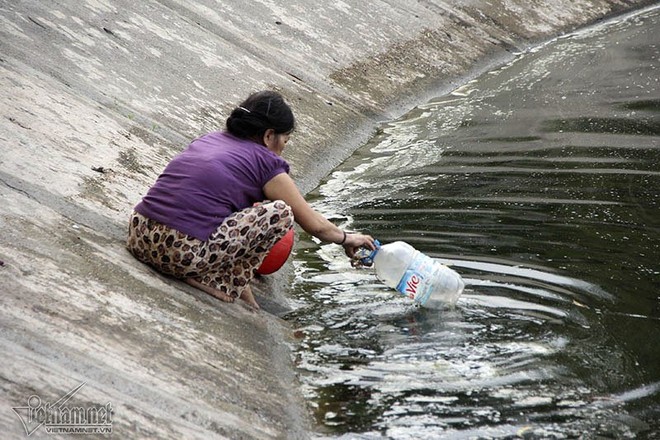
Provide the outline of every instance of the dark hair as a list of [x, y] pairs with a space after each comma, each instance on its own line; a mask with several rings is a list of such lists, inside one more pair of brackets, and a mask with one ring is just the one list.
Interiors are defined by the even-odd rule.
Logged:
[[226, 121], [226, 127], [229, 132], [237, 137], [250, 139], [255, 138], [261, 139], [267, 129], [274, 129], [275, 133], [279, 134], [290, 133], [295, 128], [295, 119], [291, 109], [279, 93], [272, 91], [261, 91], [251, 95], [243, 102], [238, 107], [234, 109]]

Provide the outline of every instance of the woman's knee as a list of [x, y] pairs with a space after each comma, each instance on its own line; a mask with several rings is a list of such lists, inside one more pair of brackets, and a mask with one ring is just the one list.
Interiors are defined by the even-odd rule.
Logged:
[[282, 200], [276, 200], [269, 203], [272, 207], [273, 212], [270, 217], [270, 224], [273, 225], [277, 223], [282, 227], [288, 230], [293, 226], [293, 221], [294, 217], [292, 208], [288, 204]]

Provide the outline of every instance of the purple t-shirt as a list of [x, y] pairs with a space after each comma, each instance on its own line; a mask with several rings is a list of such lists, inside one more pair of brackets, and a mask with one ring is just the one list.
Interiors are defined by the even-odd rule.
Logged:
[[138, 213], [205, 242], [214, 230], [231, 214], [251, 206], [255, 202], [264, 200], [263, 186], [271, 179], [280, 173], [289, 173], [289, 165], [285, 160], [265, 147], [250, 140], [240, 139], [226, 132], [213, 132], [195, 140], [171, 161], [135, 209]]

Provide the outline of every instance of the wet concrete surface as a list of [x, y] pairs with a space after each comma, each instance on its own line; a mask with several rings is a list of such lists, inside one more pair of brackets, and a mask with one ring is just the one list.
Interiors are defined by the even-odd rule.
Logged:
[[[236, 3], [227, 1], [67, 1], [55, 3], [34, 1], [0, 2], [0, 258], [1, 398], [0, 425], [9, 438], [24, 438], [25, 430], [13, 408], [29, 407], [30, 395], [52, 403], [82, 383], [86, 384], [66, 404], [81, 407], [111, 403], [113, 435], [123, 438], [307, 438], [312, 427], [297, 386], [288, 342], [292, 330], [276, 315], [287, 306], [288, 269], [259, 285], [266, 311], [255, 313], [239, 304], [225, 305], [176, 281], [161, 276], [132, 259], [122, 246], [129, 212], [168, 161], [194, 137], [221, 127], [228, 111], [251, 92], [272, 87], [286, 95], [298, 117], [298, 129], [285, 154], [304, 193], [371, 135], [378, 122], [398, 116], [412, 105], [531, 44], [607, 16], [652, 3], [648, 1], [566, 0], [527, 2], [510, 0], [337, 2], [321, 6], [309, 1]], [[32, 435], [47, 436], [43, 426]]]

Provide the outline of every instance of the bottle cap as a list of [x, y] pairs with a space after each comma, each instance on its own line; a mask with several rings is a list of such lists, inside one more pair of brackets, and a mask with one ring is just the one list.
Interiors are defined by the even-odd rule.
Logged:
[[378, 240], [374, 240], [374, 242], [376, 249], [372, 251], [372, 250], [365, 248], [360, 248], [356, 253], [355, 257], [358, 261], [359, 266], [373, 266], [373, 259], [377, 253], [381, 246], [381, 244]]

